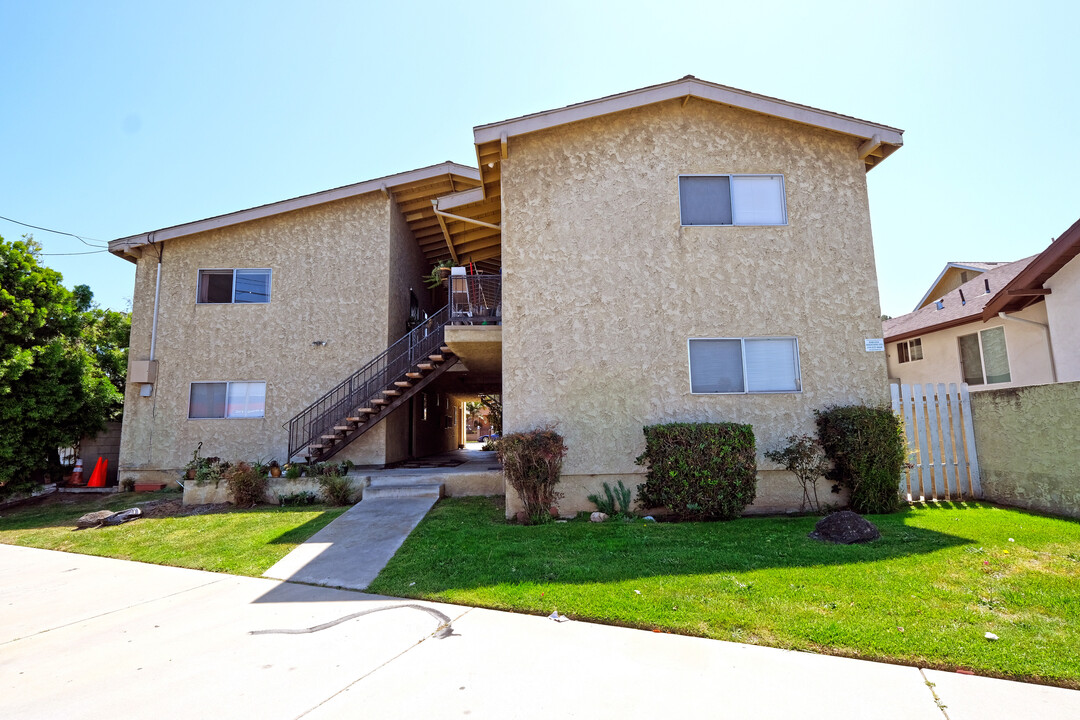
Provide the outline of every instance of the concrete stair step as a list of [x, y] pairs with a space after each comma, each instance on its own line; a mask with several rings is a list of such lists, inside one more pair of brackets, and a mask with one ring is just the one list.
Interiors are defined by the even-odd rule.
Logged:
[[374, 482], [364, 490], [363, 497], [364, 502], [377, 499], [413, 497], [432, 497], [437, 498], [442, 497], [444, 489], [442, 483], [394, 483], [388, 482], [376, 484]]

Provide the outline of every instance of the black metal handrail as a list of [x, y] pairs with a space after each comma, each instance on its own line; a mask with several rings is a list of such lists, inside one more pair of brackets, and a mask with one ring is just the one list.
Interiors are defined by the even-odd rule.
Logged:
[[289, 460], [305, 447], [320, 440], [322, 435], [331, 433], [332, 427], [374, 398], [383, 397], [381, 393], [394, 381], [405, 377], [412, 367], [438, 351], [444, 340], [444, 329], [450, 318], [450, 308], [448, 304], [406, 334], [383, 352], [291, 419], [288, 424], [289, 436]]
[[502, 324], [501, 275], [451, 275], [449, 281], [449, 293], [450, 319], [453, 324]]

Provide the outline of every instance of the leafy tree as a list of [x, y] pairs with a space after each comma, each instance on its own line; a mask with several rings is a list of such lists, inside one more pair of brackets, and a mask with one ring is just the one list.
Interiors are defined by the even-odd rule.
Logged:
[[118, 416], [123, 399], [114, 378], [122, 379], [126, 371], [126, 337], [117, 342], [126, 320], [112, 316], [121, 314], [91, 308], [92, 295], [84, 285], [75, 294], [63, 287], [61, 274], [38, 263], [41, 246], [28, 235], [21, 241], [7, 242], [0, 238], [0, 498], [31, 485], [34, 474], [50, 467], [52, 477], [58, 477], [58, 447], [76, 444], [81, 437], [101, 430], [106, 420]]

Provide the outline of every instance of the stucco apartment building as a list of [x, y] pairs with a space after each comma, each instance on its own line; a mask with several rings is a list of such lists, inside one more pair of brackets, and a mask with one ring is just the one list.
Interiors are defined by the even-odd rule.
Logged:
[[[733, 421], [753, 424], [760, 452], [813, 427], [813, 412], [836, 403], [882, 403], [888, 399], [885, 357], [866, 342], [882, 333], [865, 174], [902, 145], [902, 130], [690, 78], [474, 128], [478, 168], [448, 163], [112, 242], [112, 252], [138, 264], [120, 475], [173, 478], [202, 441], [202, 453], [230, 458], [343, 457], [374, 466], [455, 447], [461, 435], [460, 404], [480, 392], [501, 392], [507, 433], [554, 424], [569, 446], [561, 488], [563, 511], [592, 508], [585, 497], [606, 482], [642, 483], [644, 470], [633, 462], [643, 448], [642, 426], [666, 421]], [[348, 377], [414, 326], [410, 341], [418, 346], [438, 318], [442, 334], [384, 395], [364, 400]], [[759, 510], [798, 507], [797, 486], [760, 456]], [[451, 258], [487, 279], [452, 277], [449, 289], [424, 290], [422, 279], [434, 262]], [[496, 283], [498, 300], [476, 313], [476, 294]], [[302, 427], [324, 428], [297, 441], [288, 423], [305, 412]], [[449, 301], [455, 318], [437, 312]], [[340, 384], [333, 401], [319, 399]]]
[[897, 384], [966, 383], [974, 391], [1080, 380], [1080, 246], [1080, 221], [1076, 222], [1040, 254], [1009, 263], [949, 263], [914, 312], [883, 322], [883, 332], [887, 347], [889, 378]]

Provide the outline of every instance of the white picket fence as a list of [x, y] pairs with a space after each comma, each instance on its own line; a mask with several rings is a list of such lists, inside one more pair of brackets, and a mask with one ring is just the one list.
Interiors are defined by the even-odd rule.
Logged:
[[902, 418], [907, 445], [909, 466], [901, 480], [901, 493], [911, 501], [932, 501], [974, 499], [982, 497], [979, 469], [972, 425], [968, 385], [951, 383], [946, 391], [945, 384], [890, 385], [893, 411]]

